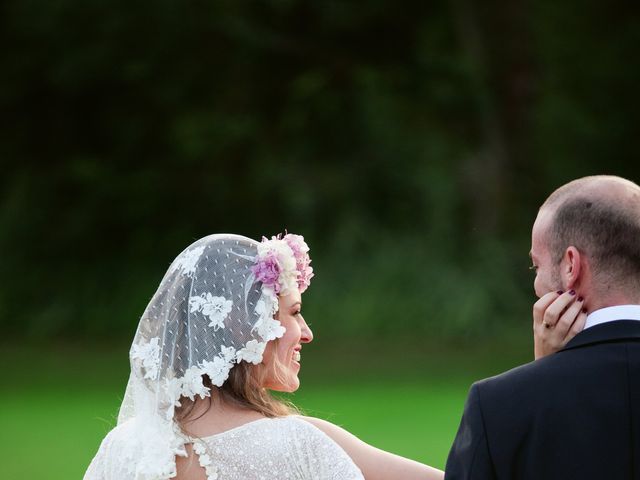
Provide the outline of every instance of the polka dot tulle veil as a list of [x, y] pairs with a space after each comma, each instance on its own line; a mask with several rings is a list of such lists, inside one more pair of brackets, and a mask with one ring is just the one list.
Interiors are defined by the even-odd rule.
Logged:
[[130, 463], [144, 475], [132, 478], [169, 478], [175, 471], [175, 455], [184, 453], [184, 441], [173, 419], [175, 407], [179, 405], [180, 397], [203, 398], [211, 393], [202, 381], [202, 375], [207, 374], [214, 385], [221, 387], [235, 364], [243, 361], [255, 364], [260, 363], [267, 342], [283, 335], [285, 330], [274, 317], [277, 310], [277, 297], [257, 280], [252, 269], [255, 265], [259, 242], [237, 235], [223, 234], [205, 237], [190, 245], [173, 261], [142, 316], [130, 352], [131, 374], [118, 419], [119, 425], [126, 423], [131, 435], [129, 446], [123, 454], [130, 458]]

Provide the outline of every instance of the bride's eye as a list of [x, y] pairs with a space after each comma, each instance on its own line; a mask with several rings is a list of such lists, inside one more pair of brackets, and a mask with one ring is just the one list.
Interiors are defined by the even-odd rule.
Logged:
[[534, 272], [537, 272], [538, 266], [536, 265], [531, 265], [528, 269]]

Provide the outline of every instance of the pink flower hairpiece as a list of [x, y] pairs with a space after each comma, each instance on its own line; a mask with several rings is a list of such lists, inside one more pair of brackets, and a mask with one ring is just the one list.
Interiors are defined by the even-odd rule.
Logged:
[[282, 238], [280, 234], [269, 239], [264, 236], [258, 247], [258, 252], [255, 265], [251, 269], [258, 281], [262, 282], [263, 286], [276, 294], [286, 295], [290, 290], [296, 288], [302, 293], [307, 289], [313, 276], [313, 269], [310, 265], [309, 248], [302, 235], [286, 234]]

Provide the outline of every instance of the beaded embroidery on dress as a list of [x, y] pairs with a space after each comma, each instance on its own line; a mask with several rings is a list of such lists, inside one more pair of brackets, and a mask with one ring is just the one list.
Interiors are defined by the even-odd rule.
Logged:
[[[304, 480], [364, 480], [363, 475], [343, 449], [324, 433], [303, 419], [293, 416], [258, 420], [213, 436], [188, 439], [193, 443], [200, 465], [205, 469], [209, 480], [260, 480], [273, 479]], [[126, 478], [126, 467], [118, 462], [107, 465], [104, 461], [106, 457], [98, 455], [92, 464], [91, 478], [99, 478], [107, 480]], [[115, 428], [104, 441], [100, 452], [110, 450], [110, 454], [118, 456], [119, 452], [111, 450], [120, 443], [114, 438], [127, 435], [126, 425]]]
[[286, 479], [361, 480], [363, 476], [351, 459], [334, 441], [314, 426], [299, 418], [290, 416], [281, 418], [257, 420], [223, 433], [200, 439], [193, 439], [194, 449], [199, 455], [199, 464], [206, 469], [208, 478], [219, 480], [239, 480]]

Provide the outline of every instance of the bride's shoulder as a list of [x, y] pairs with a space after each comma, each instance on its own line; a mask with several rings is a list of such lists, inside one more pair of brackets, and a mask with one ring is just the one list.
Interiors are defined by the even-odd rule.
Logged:
[[262, 428], [266, 432], [273, 432], [275, 431], [284, 436], [289, 436], [322, 437], [326, 437], [326, 433], [319, 423], [324, 421], [312, 417], [308, 417], [300, 415], [287, 415], [285, 416], [268, 419], [264, 422], [252, 422], [257, 426]]
[[129, 420], [113, 427], [105, 436], [103, 440], [103, 445], [110, 445], [114, 443], [114, 441], [120, 441], [129, 437], [133, 424], [133, 420]]
[[129, 420], [113, 427], [104, 437], [98, 449], [97, 456], [104, 456], [123, 455], [126, 450], [132, 450], [132, 436], [133, 420]]
[[298, 415], [292, 417], [302, 424], [308, 426], [305, 428], [311, 431], [318, 432], [324, 436], [328, 437], [339, 445], [345, 448], [345, 446], [356, 442], [360, 443], [361, 441], [356, 437], [343, 428], [326, 420], [314, 417]]
[[363, 479], [357, 460], [368, 450], [372, 448], [338, 425], [319, 418], [299, 415], [293, 417], [301, 426], [306, 433], [311, 449], [322, 458], [329, 459], [336, 470], [342, 472], [341, 476], [335, 478]]
[[342, 447], [342, 449], [355, 442], [360, 442], [357, 438], [342, 428], [330, 422], [314, 417], [299, 415], [289, 415], [282, 417], [278, 417], [266, 422], [255, 422], [256, 426], [259, 425], [265, 430], [264, 433], [276, 434], [299, 445], [305, 445], [312, 449], [317, 447], [328, 448]]
[[302, 415], [293, 415], [292, 418], [294, 418], [305, 423], [311, 424], [322, 431], [329, 430], [336, 428], [341, 428], [336, 425], [326, 420], [320, 419], [320, 418]]
[[122, 426], [115, 426], [110, 429], [112, 430], [107, 431], [102, 440], [100, 445], [99, 450], [103, 450], [109, 447], [113, 442], [114, 438], [124, 435], [122, 432], [123, 429]]
[[[108, 431], [102, 440], [84, 476], [84, 480], [101, 480], [112, 477], [107, 477], [107, 471], [112, 472], [114, 471], [113, 459], [118, 459], [117, 464], [120, 465], [123, 457], [122, 452], [123, 439], [127, 439], [127, 433], [130, 428], [129, 424], [124, 423], [115, 427]], [[115, 478], [124, 478], [123, 476]]]
[[297, 421], [314, 427], [330, 437], [339, 436], [343, 435], [348, 432], [346, 430], [339, 426], [326, 420], [315, 417], [298, 415], [292, 417], [298, 420]]

